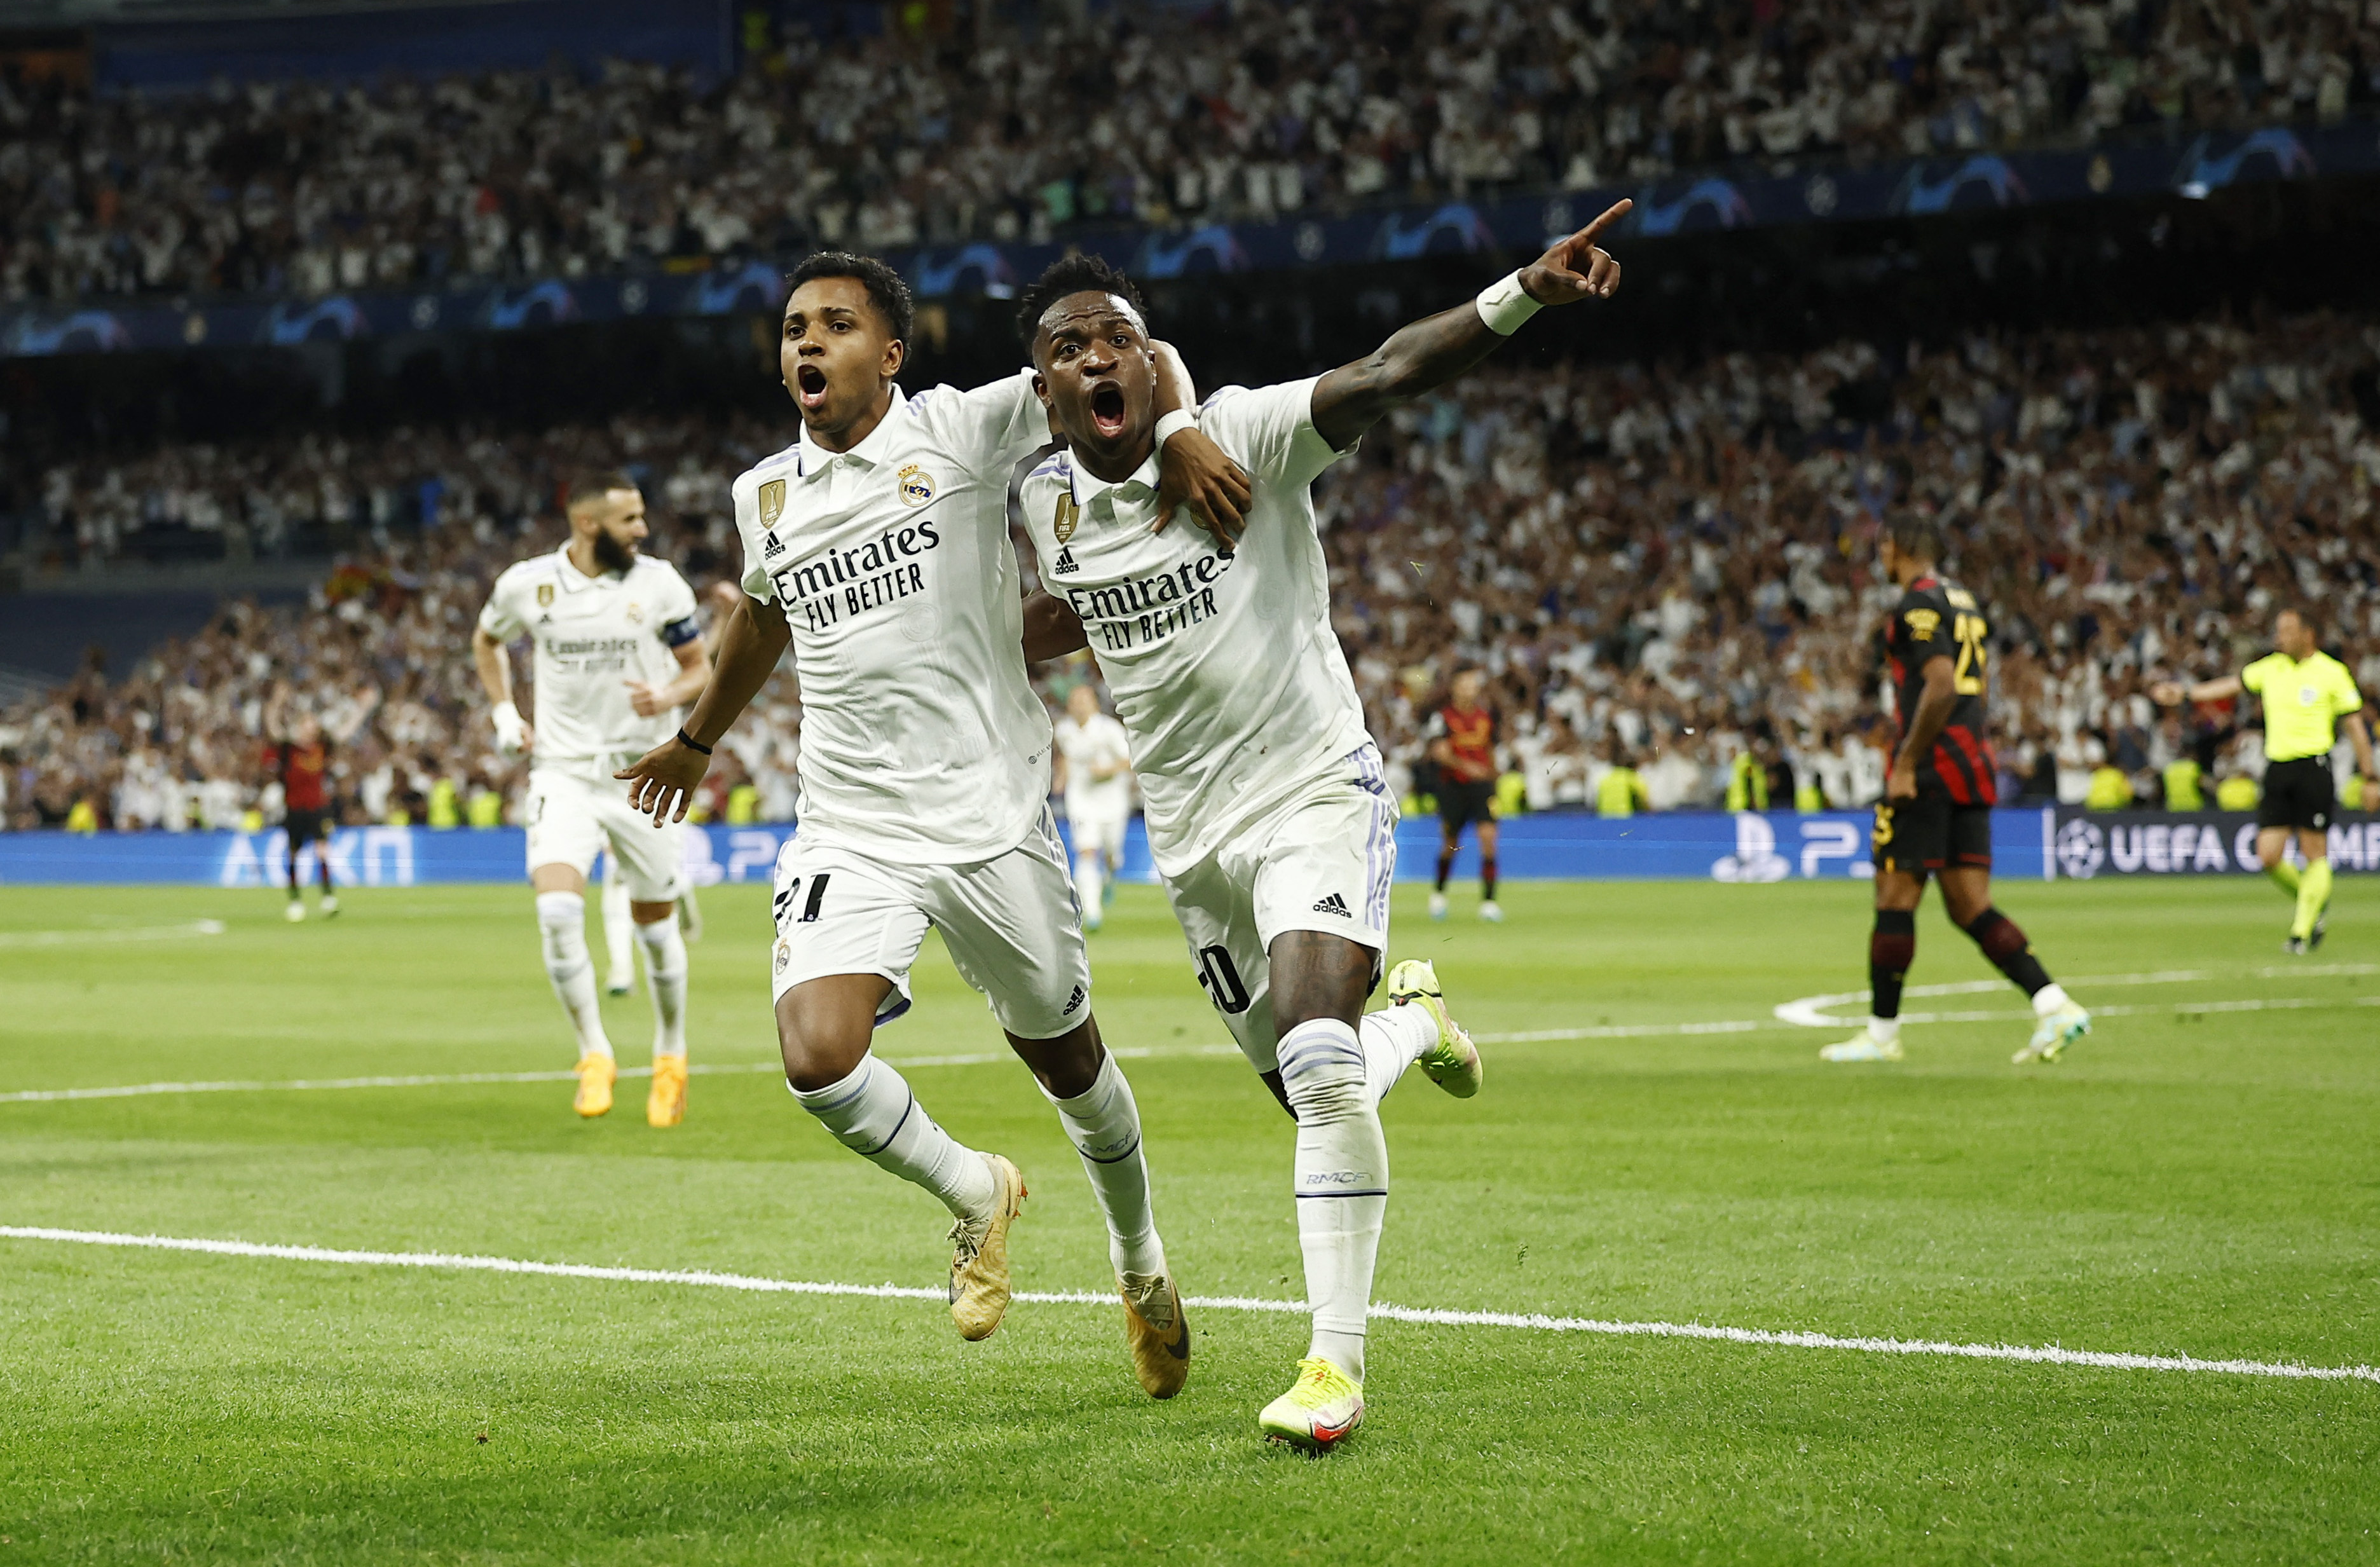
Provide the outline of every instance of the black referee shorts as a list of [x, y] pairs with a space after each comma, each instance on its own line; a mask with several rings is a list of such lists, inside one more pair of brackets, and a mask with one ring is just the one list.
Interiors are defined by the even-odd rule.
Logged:
[[2331, 825], [2336, 814], [2335, 782], [2327, 755], [2269, 762], [2256, 815], [2258, 827], [2324, 831]]

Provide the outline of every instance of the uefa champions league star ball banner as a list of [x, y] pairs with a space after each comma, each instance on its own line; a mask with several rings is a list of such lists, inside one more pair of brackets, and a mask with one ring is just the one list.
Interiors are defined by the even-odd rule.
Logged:
[[[1451, 256], [1527, 256], [1624, 196], [1637, 204], [1616, 232], [1622, 241], [1753, 227], [1988, 211], [2168, 192], [2200, 200], [2222, 187], [2380, 170], [2380, 141], [2369, 118], [2201, 134], [2184, 141], [2115, 142], [2096, 148], [1958, 152], [1856, 166], [1810, 166], [1778, 176], [1686, 171], [1646, 183], [1483, 200], [1292, 213], [1275, 221], [1095, 229], [1040, 243], [977, 241], [886, 252], [922, 299], [983, 294], [1001, 299], [1072, 249], [1104, 257], [1145, 281]], [[681, 258], [665, 270], [494, 283], [457, 277], [445, 284], [308, 297], [260, 294], [193, 303], [150, 298], [67, 300], [0, 310], [0, 358], [335, 343], [415, 333], [509, 333], [584, 322], [777, 313], [796, 253], [763, 258]]]
[[[1605, 820], [1581, 812], [1523, 815], [1501, 822], [1500, 873], [1507, 880], [1716, 880], [1731, 883], [1868, 878], [1869, 812], [1678, 812]], [[0, 883], [176, 884], [258, 889], [283, 887], [288, 875], [286, 834], [276, 828], [252, 834], [217, 832], [72, 834], [57, 832], [0, 832]], [[322, 848], [300, 848], [300, 881], [316, 883], [319, 852], [339, 887], [395, 887], [441, 883], [517, 883], [526, 879], [524, 834], [516, 828], [436, 830], [385, 826], [340, 829]], [[2051, 869], [2061, 826], [2055, 812], [2026, 808], [1994, 813], [1995, 867], [2003, 877], [2093, 874], [2150, 863], [2170, 863], [2175, 839], [2120, 837], [2110, 850], [2107, 819], [2082, 819], [2078, 825], [2100, 832], [2090, 869]], [[767, 884], [791, 824], [694, 827], [684, 835], [687, 878], [698, 889], [731, 881]], [[1441, 831], [1435, 817], [1417, 814], [1398, 828], [1398, 879], [1426, 881], [1433, 872]], [[1146, 882], [1155, 880], [1142, 825], [1136, 819], [1129, 829], [1121, 880]], [[2334, 850], [2345, 868], [2380, 867], [2380, 837], [2357, 839], [2350, 856]], [[1454, 874], [1472, 879], [1477, 872], [1476, 834], [1467, 833]], [[2188, 821], [2194, 819], [2127, 817], [2120, 824]]]
[[[2142, 875], [2259, 874], [2256, 818], [2252, 812], [2175, 813], [2141, 811], [2093, 812], [2064, 806], [2055, 808], [2050, 858], [2056, 876], [2074, 880]], [[2365, 812], [2343, 812], [2326, 830], [2333, 869], [2341, 872], [2380, 870], [2380, 818]], [[2294, 838], [2288, 852], [2292, 863], [2303, 863]]]

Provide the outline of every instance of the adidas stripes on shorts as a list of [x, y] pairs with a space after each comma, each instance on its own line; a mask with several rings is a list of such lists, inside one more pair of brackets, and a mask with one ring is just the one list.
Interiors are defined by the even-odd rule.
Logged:
[[1374, 951], [1373, 984], [1378, 985], [1387, 941], [1398, 808], [1382, 777], [1378, 750], [1368, 745], [1344, 758], [1344, 771], [1306, 789], [1232, 833], [1215, 851], [1180, 873], [1160, 875], [1188, 943], [1197, 978], [1245, 1055], [1260, 1073], [1277, 1069], [1276, 1034], [1269, 997], [1269, 946], [1284, 930], [1316, 930], [1345, 938]]
[[1079, 911], [1063, 848], [1048, 809], [1018, 846], [990, 860], [965, 865], [905, 865], [797, 833], [781, 847], [773, 880], [772, 1002], [806, 980], [849, 973], [880, 975], [892, 982], [876, 1018], [880, 1026], [909, 1010], [911, 970], [929, 925], [939, 929], [954, 966], [969, 985], [987, 996], [1002, 1028], [1023, 1039], [1044, 1039], [1070, 1033], [1090, 1014], [1090, 978]]

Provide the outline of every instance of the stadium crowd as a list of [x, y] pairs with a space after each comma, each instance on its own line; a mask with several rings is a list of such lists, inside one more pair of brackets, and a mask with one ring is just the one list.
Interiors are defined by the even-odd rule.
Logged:
[[820, 242], [879, 250], [974, 237], [1045, 237], [1084, 224], [1263, 219], [1312, 207], [1657, 177], [1678, 169], [1870, 158], [2346, 115], [2380, 102], [2380, 15], [2362, 0], [2119, 0], [2031, 7], [2012, 1], [1827, 0], [1726, 6], [1605, 0], [1573, 7], [1468, 0], [1243, 1], [1214, 8], [1043, 6], [1030, 31], [1002, 22], [955, 35], [815, 38], [795, 27], [707, 90], [680, 70], [615, 62], [593, 83], [561, 70], [355, 84], [261, 83], [177, 99], [90, 95], [58, 82], [0, 81], [0, 300], [228, 290], [327, 291], [457, 278], [568, 275], [680, 257], [790, 253]]
[[[1995, 626], [1994, 705], [2003, 797], [2183, 805], [2262, 771], [2259, 735], [2227, 712], [2166, 713], [2145, 693], [2161, 674], [2227, 673], [2262, 646], [2277, 606], [2310, 606], [2369, 692], [2380, 690], [2380, 320], [2323, 316], [1964, 340], [1935, 352], [1845, 341], [1803, 358], [1734, 356], [1700, 364], [1492, 370], [1409, 410], [1319, 488], [1337, 622], [1376, 734], [1409, 791], [1436, 695], [1461, 663], [1485, 666], [1504, 715], [1508, 803], [1541, 808], [1594, 804], [1615, 766], [1630, 766], [1648, 807], [1865, 805], [1881, 792], [1888, 739], [1874, 634], [1890, 601], [1868, 564], [1876, 520], [1900, 506], [1935, 515], [1955, 544], [1948, 568], [1982, 596]], [[6, 815], [12, 825], [227, 825], [276, 808], [260, 760], [268, 698], [285, 681], [344, 742], [334, 770], [349, 820], [497, 820], [522, 775], [494, 757], [467, 642], [494, 573], [561, 538], [553, 495], [573, 468], [624, 461], [643, 478], [662, 529], [655, 541], [700, 588], [733, 582], [737, 563], [727, 482], [787, 431], [633, 419], [527, 437], [413, 433], [353, 453], [319, 439], [241, 448], [170, 447], [130, 466], [58, 469], [48, 484], [55, 528], [90, 533], [140, 516], [164, 528], [322, 529], [350, 547], [302, 609], [229, 608], [199, 638], [161, 649], [112, 686], [94, 669], [46, 699], [0, 715]], [[783, 675], [723, 747], [704, 808], [726, 818], [791, 815], [800, 697]], [[1081, 656], [1039, 673], [1051, 699], [1097, 670]]]

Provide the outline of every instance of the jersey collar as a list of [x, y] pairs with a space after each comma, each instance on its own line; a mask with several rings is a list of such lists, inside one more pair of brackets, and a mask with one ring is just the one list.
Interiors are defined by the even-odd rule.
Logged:
[[580, 571], [568, 556], [568, 546], [567, 541], [554, 553], [556, 575], [565, 594], [572, 594], [589, 589], [599, 589], [612, 586], [625, 579], [625, 574], [601, 573], [591, 577]]
[[796, 443], [797, 476], [806, 481], [826, 474], [839, 458], [853, 466], [880, 467], [891, 454], [894, 419], [906, 414], [910, 400], [897, 384], [892, 388], [892, 395], [885, 415], [869, 435], [844, 453], [831, 452], [815, 443], [806, 423], [802, 429]]
[[1076, 504], [1087, 508], [1099, 495], [1114, 492], [1115, 501], [1130, 503], [1152, 497], [1158, 492], [1161, 468], [1159, 454], [1153, 449], [1148, 458], [1123, 480], [1111, 482], [1094, 476], [1078, 462], [1069, 462], [1070, 488]]

